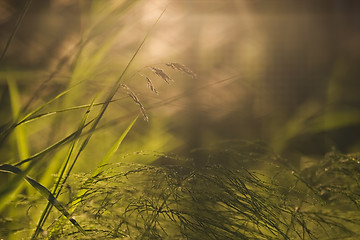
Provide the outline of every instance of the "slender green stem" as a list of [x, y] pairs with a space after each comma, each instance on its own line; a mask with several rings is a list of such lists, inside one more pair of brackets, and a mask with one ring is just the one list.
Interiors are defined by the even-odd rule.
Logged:
[[27, 2], [26, 2], [22, 12], [10, 36], [2, 53], [0, 57], [0, 65], [3, 60], [14, 38], [23, 20], [25, 15], [29, 8], [31, 4], [32, 0], [27, 0]]

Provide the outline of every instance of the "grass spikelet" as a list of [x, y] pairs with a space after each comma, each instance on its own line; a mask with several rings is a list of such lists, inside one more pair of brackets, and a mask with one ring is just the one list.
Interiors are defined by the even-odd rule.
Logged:
[[156, 94], [158, 94], [158, 92], [153, 83], [149, 77], [143, 75], [143, 74], [139, 74], [143, 77], [146, 78], [147, 82], [147, 86], [150, 90]]
[[170, 84], [170, 81], [174, 81], [161, 69], [156, 67], [151, 67], [152, 71], [157, 75], [161, 77], [166, 83]]
[[141, 112], [143, 116], [146, 121], [149, 121], [149, 119], [146, 113], [145, 109], [139, 99], [136, 95], [127, 85], [123, 84], [120, 85], [120, 86], [127, 91], [128, 96], [132, 98], [135, 103], [140, 107]]
[[150, 78], [146, 77], [145, 77], [147, 81], [147, 85], [150, 90], [155, 93], [158, 94], [158, 92], [156, 88], [154, 86]]
[[194, 80], [196, 77], [196, 75], [191, 69], [184, 65], [183, 64], [170, 62], [170, 63], [165, 64], [173, 69], [186, 73], [184, 74], [187, 74], [193, 78]]

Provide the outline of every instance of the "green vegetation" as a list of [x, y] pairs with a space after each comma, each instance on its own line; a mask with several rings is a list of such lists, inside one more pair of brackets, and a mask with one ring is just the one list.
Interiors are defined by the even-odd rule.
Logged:
[[[360, 234], [356, 227], [360, 222], [357, 212], [359, 203], [359, 155], [346, 155], [330, 153], [320, 162], [301, 172], [297, 172], [288, 167], [287, 163], [275, 156], [264, 145], [248, 142], [227, 142], [215, 149], [201, 150], [209, 153], [208, 163], [202, 169], [194, 168], [192, 160], [161, 154], [155, 156], [160, 159], [164, 159], [178, 164], [159, 167], [146, 165], [122, 163], [101, 165], [96, 174], [71, 174], [66, 189], [62, 192], [63, 198], [68, 199], [66, 205], [78, 223], [82, 224], [88, 238], [66, 221], [62, 221], [61, 213], [52, 211], [48, 217], [54, 220], [39, 232], [38, 238], [63, 239], [116, 239], [120, 238], [141, 239], [335, 239], [356, 237]], [[28, 218], [21, 218], [12, 221], [8, 220], [6, 228], [2, 229], [3, 233], [12, 231], [15, 236], [17, 231], [30, 234], [32, 225]], [[28, 196], [22, 196], [17, 200], [18, 207], [25, 208], [30, 205], [39, 206], [45, 200]], [[214, 163], [221, 157], [222, 161], [234, 164], [231, 168]], [[262, 169], [248, 169], [242, 166], [253, 165], [255, 161]], [[32, 180], [36, 186], [40, 183]], [[49, 199], [51, 205], [57, 205]], [[30, 228], [18, 228], [26, 225]], [[144, 156], [138, 153], [139, 158]], [[1, 170], [6, 170], [4, 165]]]
[[[341, 109], [340, 105], [323, 110], [320, 102], [316, 99], [305, 101], [288, 116], [268, 122], [269, 126], [261, 128], [269, 142], [253, 140], [223, 140], [222, 135], [207, 136], [208, 144], [192, 144], [190, 149], [182, 148], [187, 140], [185, 136], [168, 130], [168, 126], [184, 119], [175, 114], [161, 117], [151, 111], [165, 106], [170, 113], [174, 102], [185, 97], [237, 79], [237, 77], [229, 77], [203, 85], [198, 84], [199, 73], [174, 60], [159, 63], [141, 59], [140, 55], [161, 21], [166, 9], [159, 13], [141, 34], [131, 34], [126, 28], [136, 16], [128, 15], [138, 1], [124, 1], [112, 1], [108, 6], [98, 1], [80, 5], [86, 19], [79, 38], [73, 46], [58, 58], [50, 73], [7, 68], [7, 64], [1, 65], [1, 86], [0, 99], [6, 99], [6, 105], [2, 101], [0, 137], [0, 239], [252, 239], [358, 239], [360, 235], [360, 218], [358, 212], [360, 205], [360, 154], [345, 154], [334, 149], [323, 156], [315, 155], [311, 156], [292, 151], [291, 145], [301, 145], [301, 139], [310, 139], [318, 134], [353, 126], [359, 123], [359, 111], [355, 108]], [[27, 2], [2, 52], [0, 63], [6, 62], [6, 56], [27, 13], [31, 8], [32, 0]], [[333, 79], [326, 98], [337, 102], [336, 79]], [[187, 89], [183, 94], [167, 95], [167, 89], [177, 87]], [[233, 126], [224, 121], [217, 130], [236, 131]], [[203, 101], [190, 97], [192, 110]], [[244, 83], [249, 88], [257, 87], [257, 83]], [[204, 138], [194, 127], [195, 137]], [[119, 38], [126, 47], [119, 47]], [[250, 123], [242, 129], [255, 126]], [[196, 117], [199, 112], [190, 112]], [[140, 58], [140, 63], [134, 64]]]

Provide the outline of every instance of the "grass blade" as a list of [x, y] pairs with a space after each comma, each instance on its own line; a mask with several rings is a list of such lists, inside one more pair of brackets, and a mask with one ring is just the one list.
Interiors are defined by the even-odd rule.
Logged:
[[[64, 178], [63, 177], [67, 169], [68, 171], [67, 177], [69, 175], [72, 168], [68, 170], [71, 157], [76, 145], [77, 145], [78, 141], [78, 138], [77, 140], [73, 142], [68, 150], [68, 152], [66, 155], [66, 159], [63, 165], [59, 170], [57, 181], [54, 186], [52, 193], [53, 194], [57, 197], [58, 197], [61, 191], [62, 187], [65, 182], [67, 178], [68, 177]], [[37, 227], [32, 237], [32, 239], [36, 239], [42, 228], [46, 220], [50, 213], [52, 205], [49, 201], [41, 215], [41, 216], [37, 225]], [[78, 136], [80, 136], [83, 128], [86, 123], [89, 114], [94, 104], [95, 98], [94, 99], [88, 108], [83, 117], [78, 129]], [[72, 167], [75, 163], [76, 159], [75, 159], [72, 165]]]
[[[25, 119], [24, 117], [19, 123], [18, 121], [17, 126], [31, 122], [45, 117], [51, 116], [55, 114], [76, 110], [87, 108], [89, 108], [90, 104], [85, 104], [87, 105], [83, 105], [71, 107], [54, 111], [43, 113], [33, 116], [29, 116]], [[99, 103], [94, 103], [93, 106], [99, 106], [104, 104], [106, 103], [103, 102]], [[115, 99], [110, 102], [114, 102], [119, 100], [121, 99]]]
[[127, 71], [137, 55], [140, 50], [149, 36], [156, 25], [157, 24], [164, 13], [166, 9], [164, 9], [164, 10], [160, 15], [149, 31], [145, 36], [144, 38], [136, 50], [132, 57], [128, 63], [120, 76], [115, 83], [110, 92], [105, 102], [97, 119], [96, 119], [94, 124], [92, 130], [96, 130], [95, 129], [98, 123], [102, 117], [106, 110], [109, 104], [112, 100], [116, 92], [117, 92], [121, 85], [121, 82]]
[[93, 176], [95, 176], [100, 173], [103, 166], [103, 165], [107, 164], [118, 149], [126, 136], [133, 126], [137, 120], [138, 118], [138, 116], [137, 115], [134, 119], [121, 135], [113, 145], [102, 160], [99, 163], [97, 169], [93, 172]]
[[[7, 75], [7, 80], [9, 92], [13, 119], [17, 119], [20, 113], [21, 104], [20, 97], [17, 85], [15, 79]], [[17, 157], [21, 159], [25, 159], [29, 157], [29, 148], [27, 140], [27, 136], [24, 127], [26, 126], [21, 126], [21, 127], [14, 129], [15, 140], [15, 144], [17, 148]], [[5, 196], [1, 195], [1, 199], [4, 200], [0, 202], [0, 212], [7, 204], [7, 203], [11, 201], [25, 188], [30, 192], [33, 190], [30, 188], [26, 188], [29, 187], [22, 182], [19, 184], [14, 186], [14, 187], [9, 195]]]
[[[115, 153], [118, 149], [126, 136], [133, 126], [138, 118], [138, 116], [137, 115], [134, 119], [121, 135], [113, 145], [102, 160], [100, 162], [97, 167], [93, 172], [90, 178], [91, 179], [101, 173], [105, 164], [109, 163], [109, 162], [111, 158]], [[81, 197], [86, 193], [86, 189], [81, 189], [77, 194], [76, 198], [75, 199], [72, 203], [72, 209], [70, 209], [70, 213], [75, 208], [77, 204], [81, 201]], [[85, 183], [89, 185], [92, 181], [90, 180]]]
[[32, 0], [27, 0], [27, 2], [26, 2], [23, 10], [17, 22], [13, 31], [10, 36], [2, 53], [0, 57], [0, 63], [2, 62], [16, 34], [23, 20], [23, 19], [31, 4]]
[[84, 229], [77, 223], [75, 219], [72, 218], [70, 214], [66, 209], [55, 197], [47, 188], [35, 180], [25, 175], [24, 175], [23, 171], [15, 166], [8, 164], [2, 164], [4, 165], [0, 165], [0, 171], [5, 172], [9, 172], [15, 174], [19, 174], [32, 186], [44, 197], [54, 206], [81, 232], [85, 235], [86, 235], [86, 233]]
[[[37, 163], [48, 153], [78, 138], [77, 134], [78, 132], [77, 130], [66, 137], [45, 149], [33, 155], [26, 159], [20, 161], [12, 165], [15, 166], [19, 166], [24, 164], [30, 162], [30, 163], [22, 173], [27, 174], [35, 165]], [[9, 182], [5, 186], [0, 189], [0, 207], [3, 207], [3, 204], [8, 197], [10, 193], [14, 192], [14, 189], [16, 189], [19, 183], [24, 176], [21, 176], [21, 174], [19, 174]], [[83, 128], [84, 128], [94, 121], [92, 120], [85, 124]]]
[[38, 112], [45, 107], [55, 101], [63, 96], [72, 90], [73, 86], [72, 88], [67, 89], [64, 91], [60, 93], [56, 96], [42, 105], [38, 107], [29, 113], [19, 121], [18, 125], [23, 122], [27, 120], [36, 113]]
[[[91, 78], [92, 75], [94, 75], [94, 71], [101, 61], [103, 61], [106, 55], [110, 50], [116, 41], [118, 36], [119, 35], [115, 34], [98, 48], [91, 58], [79, 55], [79, 59], [75, 68], [74, 69], [72, 76], [72, 80], [83, 81], [87, 79]], [[81, 61], [82, 59], [83, 58], [87, 59], [85, 61]]]
[[[8, 84], [9, 91], [13, 116], [14, 119], [17, 119], [19, 117], [20, 111], [21, 106], [19, 93], [18, 88], [16, 82], [16, 80], [12, 78], [8, 78], [7, 82]], [[15, 129], [15, 133], [18, 150], [19, 157], [22, 159], [28, 158], [29, 156], [29, 149], [26, 138], [26, 134], [24, 128], [20, 127]]]
[[[62, 92], [53, 98], [29, 113], [19, 121], [17, 119], [19, 118], [20, 110], [20, 103], [15, 102], [15, 96], [13, 101], [13, 99], [12, 98], [12, 103], [16, 104], [16, 114], [14, 115], [15, 123], [10, 125], [7, 129], [3, 130], [0, 135], [0, 145], [15, 128], [24, 123], [32, 121], [41, 117], [52, 115], [54, 113], [44, 114], [40, 114], [36, 116], [32, 117], [34, 114], [38, 112], [45, 107], [53, 102], [66, 94], [70, 91], [71, 91], [74, 86], [73, 87], [66, 90]], [[17, 88], [14, 85], [14, 79], [10, 79], [8, 82], [10, 92], [14, 92], [12, 94], [14, 97], [16, 93], [15, 89]], [[23, 160], [26, 157], [22, 157]]]
[[[79, 130], [77, 130], [66, 137], [62, 139], [54, 144], [39, 152], [33, 155], [26, 159], [20, 161], [13, 165], [18, 166], [19, 166], [31, 161], [37, 160], [44, 156], [44, 155], [61, 146], [78, 138], [78, 134]], [[84, 128], [92, 122], [92, 120], [85, 125], [84, 124]]]

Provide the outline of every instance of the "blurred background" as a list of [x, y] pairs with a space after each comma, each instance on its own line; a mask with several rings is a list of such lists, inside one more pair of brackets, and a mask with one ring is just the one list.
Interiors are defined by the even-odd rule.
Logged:
[[[72, 89], [66, 96], [48, 106], [43, 111], [52, 111], [88, 104], [97, 96], [97, 103], [102, 101], [164, 9], [166, 10], [134, 60], [123, 82], [139, 97], [149, 117], [149, 122], [138, 120], [125, 142], [121, 153], [156, 151], [191, 155], [193, 149], [215, 145], [219, 142], [234, 139], [261, 141], [268, 145], [277, 153], [291, 160], [299, 166], [308, 159], [315, 159], [334, 149], [346, 153], [360, 151], [360, 86], [359, 82], [360, 72], [360, 1], [296, 1], [185, 0], [109, 1], [36, 0], [32, 1], [23, 20], [0, 65], [0, 124], [3, 126], [48, 101], [66, 89]], [[124, 129], [139, 112], [138, 106], [123, 91], [119, 91], [99, 127], [100, 131], [94, 136], [78, 168], [90, 169], [89, 161], [95, 161], [103, 156]], [[80, 122], [85, 109], [62, 112], [24, 125], [29, 155], [37, 152], [74, 130]], [[0, 50], [4, 49], [26, 4], [27, 0], [2, 0], [0, 4]], [[11, 137], [5, 148], [1, 149], [3, 162], [18, 160], [22, 158], [11, 142]], [[171, 62], [181, 63], [196, 73], [196, 78], [165, 65]], [[16, 108], [9, 92], [9, 84], [16, 84], [21, 105]], [[173, 80], [168, 84], [149, 67], [159, 68]], [[152, 93], [147, 86], [146, 76], [151, 79], [159, 94]], [[203, 156], [194, 155], [199, 165]]]

